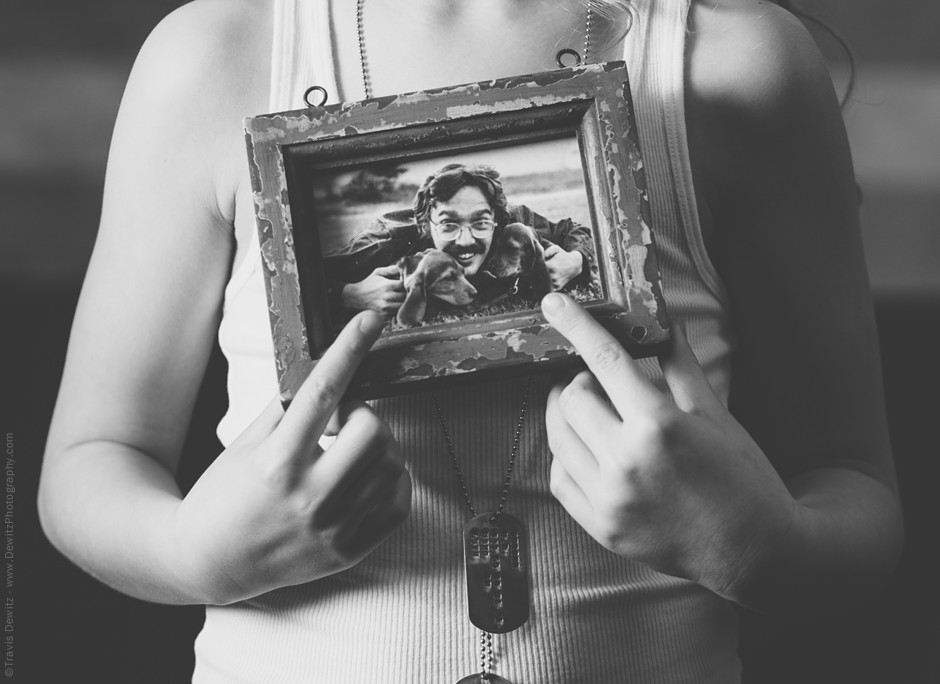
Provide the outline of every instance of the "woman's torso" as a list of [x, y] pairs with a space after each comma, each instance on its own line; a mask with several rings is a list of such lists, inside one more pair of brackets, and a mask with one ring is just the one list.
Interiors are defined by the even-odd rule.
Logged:
[[[460, 495], [430, 395], [419, 394], [374, 403], [400, 441], [415, 483], [412, 517], [384, 545], [353, 569], [305, 586], [280, 590], [234, 606], [207, 609], [207, 624], [197, 643], [196, 682], [243, 681], [452, 681], [477, 670], [477, 634], [465, 617], [460, 531], [469, 516]], [[737, 681], [735, 615], [725, 602], [692, 583], [658, 574], [607, 552], [578, 527], [551, 496], [548, 487], [549, 452], [544, 429], [545, 378], [536, 379], [508, 509], [529, 526], [533, 574], [532, 616], [525, 627], [497, 640], [497, 671], [514, 682]], [[645, 159], [669, 313], [684, 319], [694, 348], [720, 396], [727, 397], [732, 343], [726, 298], [703, 245], [683, 125], [684, 2], [672, 3], [635, 2], [636, 20], [625, 45]], [[234, 204], [237, 247], [233, 276], [227, 288], [220, 340], [230, 362], [230, 408], [218, 431], [227, 445], [276, 393], [276, 379], [246, 166]], [[299, 108], [305, 86], [325, 83], [332, 100], [361, 98], [353, 54], [355, 35], [355, 3], [337, 3], [334, 14], [326, 1], [274, 0], [271, 90], [267, 111]], [[517, 380], [440, 393], [441, 401], [477, 509], [493, 507], [503, 478], [524, 382]], [[376, 68], [375, 95], [387, 94], [380, 88], [407, 90], [435, 86], [444, 73], [395, 80]], [[473, 68], [446, 75], [458, 83], [484, 77]], [[522, 56], [506, 70], [533, 71], [533, 60]], [[646, 373], [662, 386], [656, 361], [640, 362]], [[393, 44], [378, 38], [376, 55]], [[371, 26], [385, 25], [374, 14]], [[341, 38], [331, 41], [330, 25]]]

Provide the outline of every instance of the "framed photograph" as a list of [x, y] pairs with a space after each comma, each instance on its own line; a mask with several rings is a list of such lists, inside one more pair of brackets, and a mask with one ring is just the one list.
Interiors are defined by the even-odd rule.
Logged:
[[348, 319], [363, 308], [385, 312], [388, 324], [354, 379], [351, 395], [369, 398], [578, 364], [577, 351], [542, 317], [538, 303], [547, 292], [564, 291], [578, 301], [637, 358], [657, 354], [668, 339], [668, 321], [661, 287], [643, 169], [625, 64], [610, 63], [248, 118], [244, 123], [281, 397], [288, 402]]

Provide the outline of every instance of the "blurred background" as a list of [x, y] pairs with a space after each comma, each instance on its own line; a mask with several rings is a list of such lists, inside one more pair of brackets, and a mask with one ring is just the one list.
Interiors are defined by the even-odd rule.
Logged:
[[[182, 2], [175, 0], [35, 0], [5, 5], [0, 25], [0, 290], [3, 300], [2, 430], [13, 435], [17, 457], [15, 563], [16, 677], [25, 682], [55, 682], [83, 678], [103, 682], [187, 682], [192, 670], [192, 642], [202, 623], [202, 609], [151, 605], [119, 595], [74, 568], [47, 544], [39, 528], [34, 502], [43, 445], [61, 371], [72, 314], [96, 232], [110, 132], [133, 57], [153, 25]], [[925, 0], [804, 0], [803, 7], [838, 30], [849, 42], [858, 63], [858, 84], [844, 110], [863, 194], [863, 227], [882, 343], [888, 407], [908, 529], [905, 559], [890, 583], [856, 608], [825, 618], [779, 621], [742, 613], [742, 651], [747, 682], [815, 682], [912, 683], [940, 681], [940, 593], [936, 576], [940, 535], [940, 498], [932, 490], [940, 481], [935, 425], [940, 411], [937, 342], [940, 329], [940, 127], [940, 4]], [[212, 430], [224, 407], [224, 362], [216, 352], [208, 370], [180, 478], [186, 488], [219, 449]], [[846, 56], [824, 32], [815, 31], [840, 89], [846, 84]]]

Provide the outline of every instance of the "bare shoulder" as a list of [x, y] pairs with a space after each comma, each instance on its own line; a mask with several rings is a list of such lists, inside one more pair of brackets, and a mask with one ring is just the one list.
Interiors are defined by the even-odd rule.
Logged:
[[221, 122], [223, 132], [229, 119], [238, 123], [238, 115], [259, 99], [266, 100], [270, 55], [271, 13], [269, 0], [196, 0], [173, 11], [160, 22], [147, 39], [137, 56], [121, 109], [142, 107], [149, 111], [171, 114], [160, 119], [168, 125], [198, 127], [200, 121]]
[[838, 182], [834, 197], [854, 198], [854, 178], [846, 132], [834, 86], [824, 60], [811, 35], [797, 18], [773, 3], [762, 0], [694, 0], [691, 18], [691, 45], [688, 58], [686, 103], [689, 141], [696, 181], [715, 215], [735, 199], [761, 201], [766, 206], [767, 193], [796, 191], [795, 183], [810, 187], [825, 179], [827, 185]]
[[138, 64], [185, 86], [209, 74], [223, 81], [252, 73], [259, 68], [266, 69], [269, 62], [270, 48], [271, 0], [195, 0], [169, 13], [157, 26], [148, 38], [138, 57]]
[[129, 164], [160, 160], [175, 171], [176, 179], [137, 175], [139, 188], [158, 183], [168, 188], [175, 182], [180, 193], [186, 188], [201, 189], [203, 206], [213, 206], [224, 223], [230, 222], [234, 211], [232, 198], [241, 180], [238, 175], [244, 160], [242, 118], [264, 111], [268, 101], [271, 39], [271, 4], [269, 0], [196, 0], [170, 13], [156, 26], [141, 49], [127, 83], [112, 142], [110, 168], [120, 171]]
[[238, 124], [245, 111], [257, 112], [266, 105], [270, 64], [271, 9], [269, 0], [196, 0], [170, 13], [153, 31], [143, 46], [135, 63], [125, 95], [126, 106], [140, 105], [156, 111], [173, 112], [166, 120], [179, 126], [211, 120], [222, 123], [223, 130], [229, 120]]
[[752, 110], [772, 112], [792, 101], [792, 97], [801, 93], [808, 97], [829, 98], [832, 90], [830, 78], [822, 57], [811, 35], [797, 18], [775, 4], [764, 0], [696, 0], [693, 4], [691, 23], [693, 40], [688, 73], [691, 96], [704, 106], [711, 104], [732, 104]]

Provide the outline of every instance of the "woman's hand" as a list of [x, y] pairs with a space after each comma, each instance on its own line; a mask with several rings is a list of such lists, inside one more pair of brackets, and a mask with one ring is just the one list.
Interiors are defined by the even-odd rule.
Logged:
[[[386, 424], [364, 403], [340, 400], [354, 371], [383, 328], [382, 318], [372, 312], [364, 312], [352, 319], [309, 376], [285, 413], [276, 398], [230, 447], [215, 460], [180, 504], [175, 519], [175, 530], [182, 566], [209, 604], [225, 604], [255, 596], [274, 589], [315, 580], [355, 565], [392, 533], [406, 517], [410, 508], [411, 482], [397, 444]], [[324, 451], [317, 442], [323, 433], [336, 434], [335, 442]]]
[[355, 311], [373, 310], [383, 314], [387, 318], [395, 315], [405, 299], [405, 291], [400, 276], [400, 270], [396, 264], [377, 268], [362, 281], [344, 286], [341, 295], [341, 303], [347, 310]]
[[543, 299], [543, 310], [554, 327], [576, 346], [590, 370], [580, 373], [568, 384], [555, 386], [549, 395], [546, 424], [554, 458], [551, 473], [552, 492], [575, 520], [600, 543], [612, 551], [664, 573], [691, 579], [728, 598], [736, 594], [736, 585], [753, 566], [765, 563], [767, 554], [779, 549], [795, 520], [797, 506], [767, 458], [712, 391], [681, 330], [673, 326], [673, 348], [659, 360], [675, 403], [662, 395], [642, 373], [620, 344], [583, 309], [565, 295], [553, 294]]
[[555, 291], [560, 290], [573, 279], [581, 274], [584, 261], [582, 254], [575, 250], [568, 252], [558, 245], [552, 244], [544, 250], [545, 262]]

